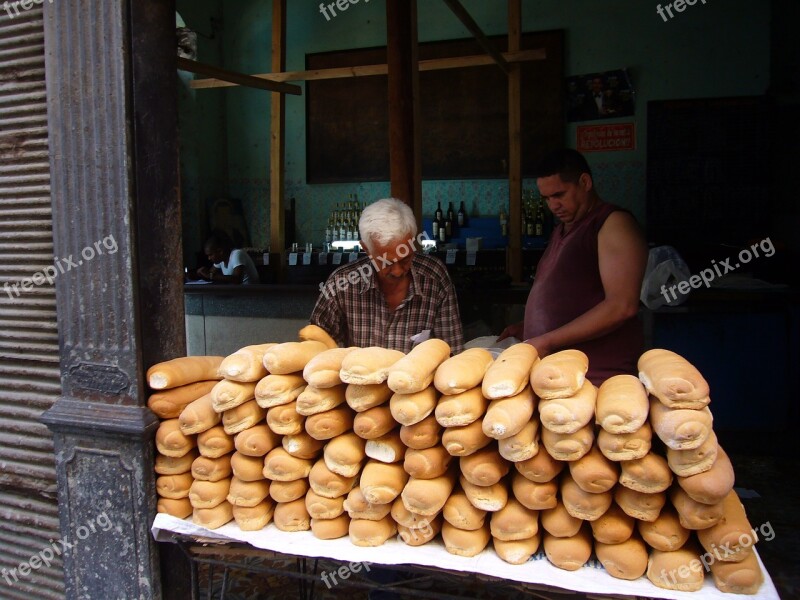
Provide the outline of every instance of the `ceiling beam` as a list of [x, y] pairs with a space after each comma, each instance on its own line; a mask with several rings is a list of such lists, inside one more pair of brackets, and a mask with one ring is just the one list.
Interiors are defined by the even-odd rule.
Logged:
[[479, 45], [491, 56], [502, 71], [508, 75], [510, 72], [510, 67], [500, 51], [498, 51], [469, 13], [458, 0], [444, 0], [445, 3], [455, 15], [475, 38]]
[[178, 69], [188, 71], [197, 74], [229, 82], [234, 85], [238, 85], [260, 89], [283, 94], [302, 95], [302, 88], [299, 86], [273, 81], [222, 69], [218, 67], [195, 61], [181, 57], [177, 57], [177, 63]]

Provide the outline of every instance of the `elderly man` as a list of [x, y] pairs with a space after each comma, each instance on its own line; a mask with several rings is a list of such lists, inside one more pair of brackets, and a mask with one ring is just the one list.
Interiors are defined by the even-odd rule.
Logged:
[[321, 293], [311, 316], [311, 322], [323, 328], [342, 346], [379, 346], [408, 352], [415, 344], [431, 337], [442, 339], [449, 344], [453, 353], [462, 351], [463, 338], [459, 312], [454, 288], [444, 265], [437, 259], [418, 252], [421, 241], [417, 235], [416, 221], [410, 207], [396, 199], [382, 199], [365, 208], [359, 222], [360, 241], [369, 256], [336, 269], [321, 288]]
[[508, 327], [500, 337], [516, 336], [535, 346], [541, 356], [563, 349], [574, 348], [584, 351], [589, 359], [588, 377], [596, 386], [612, 375], [624, 373], [635, 374], [637, 360], [643, 349], [643, 331], [637, 316], [640, 291], [647, 261], [647, 246], [633, 216], [625, 210], [603, 201], [596, 191], [590, 168], [583, 156], [577, 151], [566, 149], [552, 153], [543, 159], [537, 171], [537, 186], [548, 207], [561, 223], [554, 229], [547, 248], [538, 265], [533, 286], [528, 298], [523, 322]]

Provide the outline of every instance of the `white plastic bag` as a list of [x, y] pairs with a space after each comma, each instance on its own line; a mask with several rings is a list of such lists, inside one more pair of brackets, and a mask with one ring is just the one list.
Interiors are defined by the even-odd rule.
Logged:
[[660, 246], [652, 248], [649, 252], [648, 261], [639, 299], [650, 309], [654, 310], [664, 305], [675, 306], [682, 304], [687, 298], [689, 293], [683, 294], [675, 287], [670, 291], [671, 287], [676, 285], [683, 281], [688, 281], [691, 276], [689, 268], [678, 252], [672, 246]]

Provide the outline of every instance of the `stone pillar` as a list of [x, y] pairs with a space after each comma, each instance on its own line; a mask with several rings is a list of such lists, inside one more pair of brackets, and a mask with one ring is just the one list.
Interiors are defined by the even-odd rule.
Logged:
[[149, 531], [155, 511], [152, 437], [159, 423], [146, 406], [145, 370], [151, 363], [185, 354], [181, 251], [181, 218], [178, 191], [174, 0], [60, 0], [44, 4], [51, 188], [56, 265], [60, 268], [56, 281], [61, 359], [62, 396], [42, 418], [54, 433], [67, 598], [161, 598], [158, 548]]

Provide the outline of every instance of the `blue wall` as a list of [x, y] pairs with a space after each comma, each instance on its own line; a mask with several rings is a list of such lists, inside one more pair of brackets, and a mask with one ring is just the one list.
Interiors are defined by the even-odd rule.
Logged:
[[[770, 8], [766, 0], [732, 0], [696, 4], [666, 23], [656, 12], [657, 3], [646, 0], [523, 0], [523, 31], [562, 29], [566, 30], [566, 76], [629, 67], [637, 94], [636, 116], [637, 146], [635, 151], [590, 154], [598, 188], [604, 198], [631, 209], [643, 223], [645, 211], [646, 107], [648, 100], [764, 94], [769, 84]], [[197, 161], [182, 163], [185, 178], [209, 188], [184, 190], [185, 215], [194, 215], [203, 197], [219, 193], [219, 169], [225, 170], [226, 193], [243, 201], [255, 247], [265, 247], [269, 241], [269, 93], [241, 88], [196, 91], [194, 103], [209, 102], [197, 115], [197, 127], [216, 130], [220, 119], [224, 120], [224, 144], [201, 147]], [[384, 45], [386, 41], [385, 0], [362, 0], [328, 21], [319, 11], [318, 1], [288, 1], [287, 70], [304, 70], [306, 53]], [[189, 27], [208, 30], [208, 13], [221, 12], [225, 24], [218, 56], [212, 50], [200, 59], [249, 74], [270, 72], [271, 0], [178, 0], [178, 6]], [[287, 96], [286, 198], [296, 197], [299, 215], [298, 241], [320, 243], [327, 215], [334, 204], [354, 193], [367, 202], [388, 195], [389, 183], [307, 185], [305, 181], [305, 96]], [[507, 185], [499, 180], [423, 181], [423, 213], [429, 215], [439, 198], [463, 198], [471, 214], [496, 215], [507, 197]], [[470, 35], [441, 1], [419, 0], [419, 41], [465, 38]], [[506, 0], [463, 0], [465, 6], [488, 35], [506, 33]], [[565, 144], [575, 146], [575, 125], [565, 126]], [[182, 117], [181, 127], [191, 125]], [[179, 109], [185, 111], [185, 96]], [[182, 130], [182, 140], [191, 135]], [[187, 228], [187, 243], [193, 237]]]

